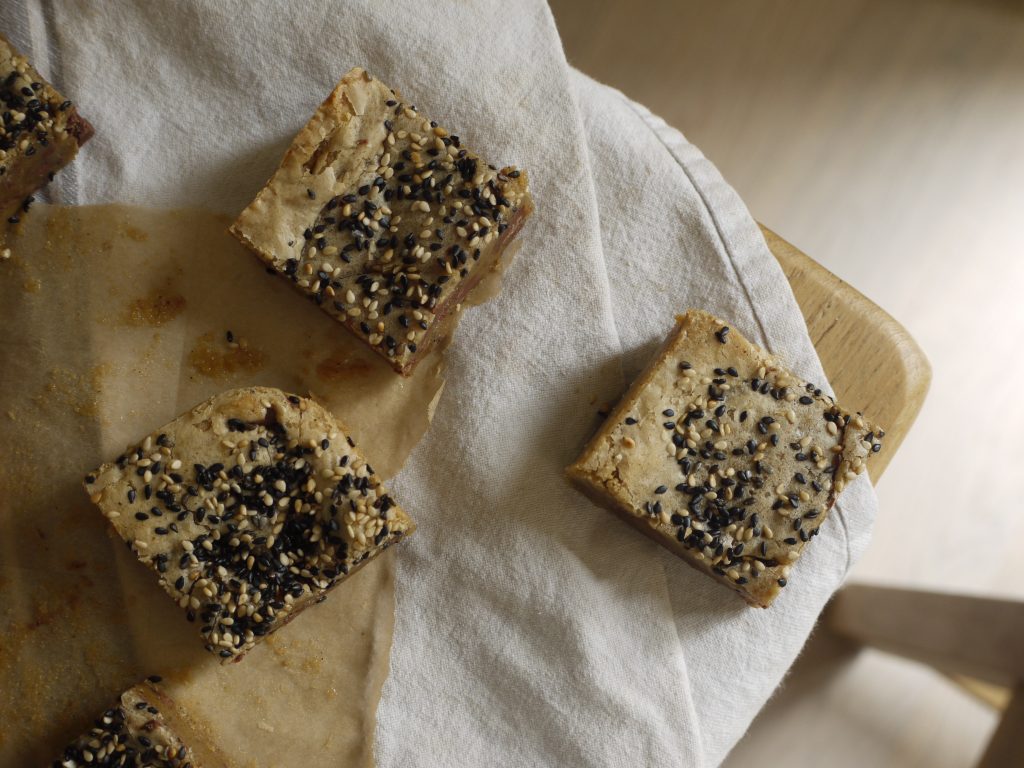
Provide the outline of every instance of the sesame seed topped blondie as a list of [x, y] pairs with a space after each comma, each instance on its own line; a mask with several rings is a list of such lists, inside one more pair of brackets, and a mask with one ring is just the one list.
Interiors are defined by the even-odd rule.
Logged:
[[357, 67], [345, 76], [294, 140], [274, 176], [232, 226], [231, 231], [257, 255], [406, 376], [447, 330], [444, 321], [490, 269], [494, 268], [532, 210], [525, 172], [512, 167], [496, 168], [462, 145], [460, 139], [421, 114], [393, 90]]
[[281, 627], [306, 607], [325, 598], [328, 591], [365, 563], [414, 530], [414, 524], [383, 487], [380, 480], [330, 413], [314, 402], [267, 387], [228, 391], [200, 404], [85, 478], [86, 491], [141, 562], [156, 570], [161, 586], [186, 610], [189, 621], [199, 621], [206, 648], [226, 661], [238, 660], [265, 636]]
[[17, 224], [32, 201], [31, 195], [75, 157], [80, 146], [92, 136], [92, 126], [79, 115], [71, 102], [59, 94], [4, 37], [0, 36], [0, 174], [0, 212], [8, 224]]
[[[90, 729], [67, 746], [59, 759], [52, 762], [52, 768], [186, 768], [215, 768], [220, 761], [200, 749], [200, 744], [181, 731], [186, 724], [171, 701], [155, 684], [160, 679], [154, 677], [124, 692], [116, 704], [102, 713]], [[203, 752], [203, 760], [198, 759], [197, 752]]]
[[818, 389], [786, 370], [780, 362], [707, 313], [693, 310], [678, 318], [674, 331], [567, 473], [585, 494], [613, 511], [700, 570], [740, 593], [749, 603], [766, 608], [788, 582], [792, 566], [818, 531], [846, 484], [865, 469], [866, 461], [880, 449], [884, 431], [870, 425], [860, 414], [849, 414]]

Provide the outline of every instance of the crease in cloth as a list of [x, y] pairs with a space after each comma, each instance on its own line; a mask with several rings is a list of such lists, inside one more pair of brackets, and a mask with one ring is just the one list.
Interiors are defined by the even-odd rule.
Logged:
[[658, 128], [658, 123], [674, 132], [663, 120], [631, 100], [619, 91], [615, 92], [629, 108], [635, 113], [662, 145], [686, 177], [692, 189], [701, 201], [708, 216], [715, 226], [715, 230], [724, 253], [728, 256], [728, 262], [745, 293], [750, 310], [757, 322], [759, 334], [759, 343], [774, 354], [771, 338], [767, 332], [759, 310], [753, 299], [743, 274], [737, 266], [730, 242], [724, 235], [721, 224], [713, 208], [709, 203], [703, 190], [695, 181], [688, 165], [682, 161], [677, 152]]

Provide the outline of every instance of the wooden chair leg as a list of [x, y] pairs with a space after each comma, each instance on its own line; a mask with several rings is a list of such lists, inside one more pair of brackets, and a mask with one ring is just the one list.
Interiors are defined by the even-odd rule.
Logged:
[[1012, 766], [1024, 766], [1024, 683], [1015, 688], [1013, 696], [998, 725], [977, 768], [1008, 768]]
[[925, 663], [945, 673], [966, 675], [1013, 688], [1013, 694], [977, 768], [1007, 768], [1024, 765], [1024, 652], [1024, 602], [863, 585], [850, 585], [838, 593], [824, 614], [824, 623], [831, 631], [850, 640]]
[[960, 673], [1012, 688], [1024, 681], [1024, 602], [863, 585], [851, 585], [838, 592], [824, 615], [825, 625], [834, 632], [856, 642], [920, 661], [948, 673]]

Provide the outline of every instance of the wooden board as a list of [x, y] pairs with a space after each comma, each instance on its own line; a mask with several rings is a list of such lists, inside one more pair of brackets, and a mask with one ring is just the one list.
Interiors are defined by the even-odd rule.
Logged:
[[847, 408], [860, 411], [886, 430], [884, 449], [869, 466], [872, 479], [877, 482], [909, 430], [921, 408], [931, 380], [931, 368], [920, 346], [898, 322], [859, 292], [762, 224], [761, 228], [770, 249], [782, 266], [806, 321], [809, 333], [838, 400]]
[[1000, 768], [1024, 765], [1024, 738], [1020, 737], [1024, 726], [1024, 683], [1018, 685], [1008, 706], [977, 768]]

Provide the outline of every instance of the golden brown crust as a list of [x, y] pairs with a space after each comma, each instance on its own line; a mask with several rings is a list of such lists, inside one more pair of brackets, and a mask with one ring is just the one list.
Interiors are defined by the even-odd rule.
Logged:
[[805, 544], [816, 534], [846, 482], [862, 471], [868, 458], [878, 450], [883, 432], [837, 406], [833, 400], [791, 374], [778, 360], [741, 337], [724, 322], [704, 312], [692, 310], [678, 319], [674, 330], [566, 474], [590, 496], [699, 569], [741, 594], [752, 605], [767, 607], [785, 584]]
[[104, 465], [86, 478], [86, 489], [118, 534], [142, 562], [157, 572], [162, 586], [199, 625], [207, 648], [225, 661], [238, 660], [255, 644], [319, 600], [358, 567], [415, 530], [412, 521], [390, 496], [332, 415], [315, 402], [268, 388], [249, 388], [225, 392], [201, 404], [143, 440], [112, 463]]
[[403, 375], [409, 375], [453, 310], [497, 261], [532, 210], [526, 174], [512, 167], [496, 169], [462, 146], [460, 140], [401, 101], [399, 94], [357, 67], [346, 74], [294, 140], [273, 177], [231, 227], [231, 232], [260, 258], [371, 347]]

